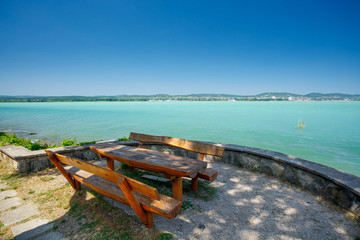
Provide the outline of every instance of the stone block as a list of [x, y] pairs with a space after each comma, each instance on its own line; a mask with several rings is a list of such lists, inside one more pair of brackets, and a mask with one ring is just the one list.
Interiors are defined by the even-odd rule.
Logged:
[[260, 165], [260, 161], [261, 161], [259, 157], [253, 155], [245, 154], [242, 156], [243, 162], [243, 166], [248, 169], [253, 170], [259, 170]]
[[32, 170], [28, 168], [27, 160], [21, 160], [23, 161], [19, 161], [18, 160], [17, 165], [15, 168], [19, 171], [18, 172], [24, 173], [29, 172]]
[[11, 198], [5, 199], [0, 201], [0, 211], [4, 211], [12, 207], [13, 207], [17, 206], [21, 204], [21, 199], [17, 197], [13, 198]]
[[300, 185], [299, 180], [298, 180], [293, 168], [289, 166], [286, 166], [284, 171], [281, 177], [281, 179], [290, 183], [298, 186]]
[[31, 217], [40, 213], [38, 212], [37, 208], [33, 205], [29, 204], [18, 208], [17, 209], [8, 211], [2, 214], [0, 217], [1, 222], [6, 226], [16, 223]]
[[295, 169], [295, 173], [297, 176], [302, 187], [317, 195], [321, 195], [325, 188], [329, 183], [329, 181], [323, 178], [313, 174], [309, 172], [304, 171], [299, 169]]
[[0, 200], [4, 199], [8, 197], [12, 197], [18, 194], [17, 193], [15, 190], [7, 190], [5, 191], [0, 192]]
[[47, 156], [43, 156], [41, 157], [37, 157], [37, 159], [29, 159], [28, 162], [28, 168], [27, 172], [34, 171], [40, 171], [50, 167], [54, 165], [50, 162], [50, 161]]
[[241, 165], [242, 165], [239, 160], [240, 158], [239, 154], [233, 151], [227, 151], [223, 153], [223, 157], [222, 158], [223, 162], [227, 163], [228, 164], [232, 164], [236, 166]]
[[283, 174], [285, 167], [283, 164], [276, 162], [270, 159], [264, 158], [263, 157], [260, 161], [259, 171], [268, 175], [277, 177], [278, 178]]
[[356, 200], [356, 198], [353, 193], [341, 186], [337, 185], [333, 183], [330, 183], [325, 187], [324, 192], [324, 196], [330, 200], [334, 203], [339, 205], [344, 208], [350, 210]]
[[48, 223], [48, 221], [43, 219], [34, 219], [32, 220], [24, 223], [13, 227], [11, 229], [16, 240], [25, 240], [39, 235], [47, 231], [53, 227], [53, 223]]

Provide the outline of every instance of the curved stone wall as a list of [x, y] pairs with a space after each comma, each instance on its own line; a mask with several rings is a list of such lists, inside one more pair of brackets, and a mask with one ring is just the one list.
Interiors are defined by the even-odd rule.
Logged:
[[[350, 174], [345, 173], [329, 167], [285, 154], [268, 150], [228, 144], [217, 144], [226, 148], [222, 158], [210, 156], [205, 156], [204, 160], [209, 162], [216, 161], [220, 161], [240, 167], [248, 169], [251, 171], [263, 173], [280, 179], [284, 181], [303, 188], [311, 192], [328, 200], [354, 214], [360, 218], [360, 178]], [[190, 152], [185, 150], [169, 146], [152, 144], [147, 147], [151, 149], [171, 153], [176, 155], [196, 158], [196, 154]]]
[[[260, 172], [280, 179], [284, 181], [303, 188], [334, 203], [339, 206], [352, 213], [360, 219], [360, 178], [320, 164], [314, 163], [309, 161], [273, 151], [236, 145], [226, 144], [216, 144], [225, 147], [225, 151], [222, 158], [210, 156], [205, 156], [204, 160], [210, 162], [215, 161], [219, 161], [248, 169], [254, 172]], [[35, 151], [30, 151], [21, 147], [13, 146], [7, 146], [5, 147], [0, 147], [0, 160], [5, 161], [20, 172], [38, 171], [48, 167], [52, 166], [43, 150]], [[53, 151], [64, 154], [69, 156], [76, 157], [86, 160], [93, 160], [98, 158], [97, 154], [93, 153], [88, 146], [76, 146], [74, 147], [65, 147], [53, 149]], [[146, 144], [145, 142], [144, 147], [159, 151], [181, 156], [193, 158], [197, 158], [197, 154], [186, 150], [170, 146], [157, 144]], [[132, 145], [136, 146], [138, 143], [134, 141], [121, 142], [117, 141], [111, 141], [119, 144]]]

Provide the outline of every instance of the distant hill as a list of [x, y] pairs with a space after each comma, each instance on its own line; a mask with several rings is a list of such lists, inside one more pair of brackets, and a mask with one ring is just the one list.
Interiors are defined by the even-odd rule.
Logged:
[[302, 96], [303, 95], [281, 92], [265, 92], [267, 93], [262, 93], [254, 96], [257, 97], [274, 97], [272, 96], [279, 98], [297, 97]]
[[303, 96], [313, 98], [330, 97], [336, 97], [345, 98], [360, 97], [360, 94], [352, 95], [348, 94], [336, 93], [330, 93], [326, 94], [318, 93], [310, 93]]

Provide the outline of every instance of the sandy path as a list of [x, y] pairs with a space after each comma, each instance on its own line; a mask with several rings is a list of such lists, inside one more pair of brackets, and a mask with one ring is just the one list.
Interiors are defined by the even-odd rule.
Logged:
[[[154, 215], [155, 228], [174, 234], [174, 239], [293, 239], [352, 239], [360, 233], [360, 226], [345, 217], [344, 213], [338, 210], [327, 203], [319, 200], [309, 193], [282, 182], [280, 180], [222, 163], [209, 163], [209, 166], [219, 171], [219, 176], [212, 184], [217, 190], [217, 196], [211, 201], [204, 201], [184, 195], [184, 200], [190, 200], [196, 207], [182, 211], [175, 220], [170, 220]], [[131, 208], [123, 204], [115, 204], [130, 214], [134, 214]]]

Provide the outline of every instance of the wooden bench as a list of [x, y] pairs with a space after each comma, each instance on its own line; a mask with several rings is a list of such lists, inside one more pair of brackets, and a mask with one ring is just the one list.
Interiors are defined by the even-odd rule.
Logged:
[[[203, 161], [205, 154], [215, 156], [221, 157], [224, 151], [224, 147], [216, 146], [212, 144], [204, 143], [177, 138], [164, 136], [156, 136], [137, 133], [131, 132], [129, 138], [133, 140], [139, 141], [139, 147], [143, 147], [142, 146], [144, 142], [164, 144], [188, 150], [192, 152], [199, 153], [198, 161]], [[192, 190], [196, 191], [198, 187], [198, 180], [199, 178], [207, 180], [212, 182], [216, 179], [218, 175], [218, 171], [208, 168], [198, 173], [196, 177], [192, 178]]]
[[[45, 150], [51, 161], [65, 177], [76, 191], [81, 189], [81, 184], [82, 184], [90, 188], [103, 195], [126, 204], [130, 205], [141, 220], [148, 228], [153, 226], [153, 213], [157, 214], [166, 218], [174, 219], [181, 209], [182, 202], [167, 196], [159, 194], [157, 189], [108, 169], [75, 158], [71, 158], [60, 154], [54, 153], [49, 150]], [[62, 167], [62, 164], [65, 164], [69, 166]]]

